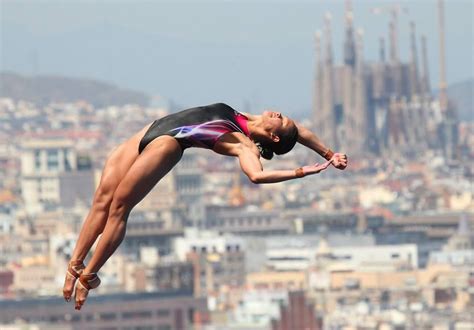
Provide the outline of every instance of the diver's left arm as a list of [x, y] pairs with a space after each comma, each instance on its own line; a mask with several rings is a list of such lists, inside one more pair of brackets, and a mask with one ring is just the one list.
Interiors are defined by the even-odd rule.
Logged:
[[295, 122], [298, 130], [298, 142], [303, 145], [313, 150], [327, 160], [332, 159], [333, 161], [332, 163], [334, 167], [342, 170], [347, 167], [347, 158], [346, 154], [340, 153], [335, 153], [329, 148], [325, 146], [318, 136], [308, 129], [299, 124]]

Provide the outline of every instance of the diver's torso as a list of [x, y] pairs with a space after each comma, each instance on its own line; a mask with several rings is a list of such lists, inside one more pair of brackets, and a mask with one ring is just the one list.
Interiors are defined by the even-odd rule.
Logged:
[[223, 103], [217, 103], [211, 105], [196, 107], [184, 110], [177, 113], [166, 116], [154, 122], [145, 134], [140, 143], [139, 148], [139, 153], [152, 141], [156, 138], [163, 135], [173, 136], [179, 143], [183, 150], [190, 147], [196, 147], [212, 149], [218, 140], [223, 134], [231, 132], [239, 132], [248, 136], [247, 123], [247, 119], [244, 115]]

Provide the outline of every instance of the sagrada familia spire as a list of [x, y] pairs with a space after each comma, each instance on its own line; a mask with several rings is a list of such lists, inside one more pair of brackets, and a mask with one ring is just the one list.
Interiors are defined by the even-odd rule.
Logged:
[[[318, 31], [315, 38], [316, 48], [314, 103], [313, 119], [316, 129], [323, 139], [336, 148], [354, 154], [403, 154], [410, 155], [431, 148], [439, 148], [441, 140], [455, 149], [452, 134], [454, 124], [448, 127], [444, 123], [449, 112], [445, 86], [445, 75], [441, 76], [441, 91], [437, 107], [432, 105], [435, 101], [430, 89], [427, 55], [426, 36], [421, 37], [421, 66], [418, 61], [418, 49], [415, 22], [410, 22], [410, 35], [409, 39], [410, 59], [404, 63], [400, 58], [399, 53], [398, 31], [400, 7], [391, 7], [388, 28], [388, 38], [381, 36], [379, 40], [379, 61], [369, 63], [364, 60], [363, 39], [364, 35], [363, 30], [354, 28], [354, 18], [351, 1], [345, 0], [345, 38], [343, 46], [343, 64], [336, 64], [333, 53], [331, 24], [333, 18], [327, 12], [324, 19], [324, 34]], [[441, 0], [439, 0], [440, 30], [440, 63], [444, 74], [444, 23]], [[389, 41], [387, 59], [385, 39]]]

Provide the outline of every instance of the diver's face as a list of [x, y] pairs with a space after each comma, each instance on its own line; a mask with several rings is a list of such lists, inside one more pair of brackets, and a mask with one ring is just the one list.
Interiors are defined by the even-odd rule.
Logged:
[[262, 115], [265, 130], [276, 135], [288, 132], [294, 124], [292, 120], [287, 117], [282, 115], [281, 112], [269, 111], [264, 111]]

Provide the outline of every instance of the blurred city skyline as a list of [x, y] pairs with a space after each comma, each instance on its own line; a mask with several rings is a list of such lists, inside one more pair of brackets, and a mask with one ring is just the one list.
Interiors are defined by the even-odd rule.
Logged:
[[[71, 329], [107, 328], [122, 329], [248, 329], [273, 330], [353, 328], [473, 329], [474, 285], [474, 157], [472, 1], [445, 1], [438, 27], [438, 1], [318, 1], [314, 3], [281, 1], [148, 2], [116, 1], [0, 0], [0, 328]], [[60, 296], [69, 263], [89, 265], [96, 245], [79, 257], [74, 252], [80, 228], [95, 222], [106, 227], [90, 227], [94, 241], [115, 217], [116, 194], [100, 204], [110, 166], [111, 151], [125, 141], [139, 149], [138, 138], [129, 137], [151, 122], [183, 107], [223, 101], [238, 110], [258, 113], [263, 107], [274, 107], [291, 116], [316, 133], [326, 147], [349, 154], [349, 165], [344, 172], [332, 167], [320, 174], [269, 185], [252, 184], [235, 157], [226, 157], [202, 148], [188, 148], [180, 161], [131, 212], [123, 242], [99, 272], [101, 287], [91, 293], [80, 314]], [[291, 153], [262, 161], [263, 171], [292, 170], [321, 159], [322, 148], [297, 144]], [[445, 82], [437, 95], [440, 66], [447, 69]], [[440, 61], [439, 34], [445, 38], [445, 60]], [[325, 41], [330, 34], [332, 47]]]
[[[325, 12], [332, 14], [332, 40], [336, 63], [341, 63], [344, 37], [344, 1], [291, 2], [287, 1], [163, 2], [113, 2], [69, 1], [65, 2], [45, 1], [1, 1], [1, 71], [12, 71], [27, 75], [50, 74], [98, 79], [147, 93], [151, 96], [162, 96], [184, 106], [223, 101], [239, 107], [247, 103], [255, 107], [276, 107], [289, 112], [311, 109], [315, 56], [314, 33], [322, 28]], [[418, 44], [423, 33], [427, 37], [431, 86], [436, 90], [439, 83], [439, 45], [437, 23], [437, 1], [408, 2], [382, 1], [352, 1], [355, 26], [364, 30], [364, 56], [367, 61], [378, 61], [379, 37], [388, 38], [389, 7], [400, 4], [398, 41], [401, 61], [409, 61], [409, 21], [415, 21]], [[450, 1], [445, 3], [445, 16], [447, 83], [451, 84], [473, 77], [473, 4], [469, 1]]]

